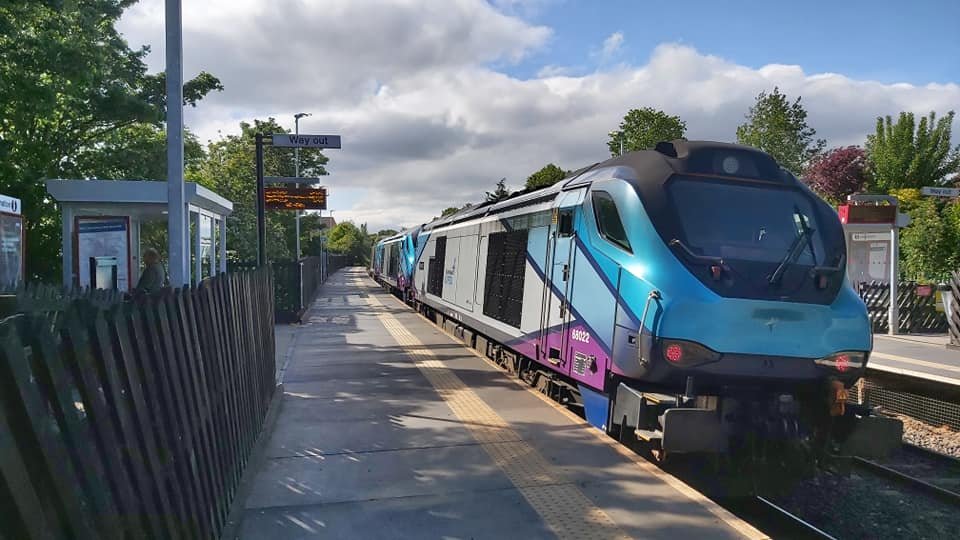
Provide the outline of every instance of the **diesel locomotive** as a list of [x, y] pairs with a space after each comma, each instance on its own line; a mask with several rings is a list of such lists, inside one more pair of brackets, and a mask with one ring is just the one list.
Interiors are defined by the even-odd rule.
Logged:
[[677, 140], [658, 144], [654, 150], [631, 152], [577, 171], [551, 187], [517, 194], [505, 200], [475, 206], [382, 240], [375, 247], [371, 271], [376, 279], [425, 313], [439, 314], [508, 354], [518, 370], [538, 372], [578, 407], [590, 423], [613, 434], [645, 441], [658, 453], [725, 452], [751, 434], [769, 438], [810, 438], [824, 426], [853, 425], [897, 436], [889, 425], [837, 421], [862, 413], [845, 404], [846, 390], [863, 375], [873, 344], [866, 306], [848, 283], [845, 270], [845, 238], [836, 212], [768, 154], [750, 147], [714, 142]]

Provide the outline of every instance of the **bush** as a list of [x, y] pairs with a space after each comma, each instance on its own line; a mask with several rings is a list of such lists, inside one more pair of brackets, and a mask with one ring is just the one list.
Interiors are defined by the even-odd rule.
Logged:
[[924, 199], [910, 203], [908, 212], [913, 220], [909, 226], [901, 230], [901, 275], [907, 279], [923, 282], [946, 281], [960, 260], [957, 243], [960, 238], [960, 230], [957, 226], [960, 221], [960, 211], [955, 204], [945, 204], [933, 199]]

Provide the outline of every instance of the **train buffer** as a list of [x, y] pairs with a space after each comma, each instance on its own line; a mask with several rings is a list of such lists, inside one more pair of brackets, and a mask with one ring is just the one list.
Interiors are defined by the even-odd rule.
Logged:
[[297, 330], [283, 382], [284, 395], [268, 437], [250, 464], [248, 476], [234, 512], [233, 534], [241, 538], [607, 538], [763, 538], [751, 526], [616, 443], [569, 412], [542, 398], [380, 289], [357, 267], [333, 275]]

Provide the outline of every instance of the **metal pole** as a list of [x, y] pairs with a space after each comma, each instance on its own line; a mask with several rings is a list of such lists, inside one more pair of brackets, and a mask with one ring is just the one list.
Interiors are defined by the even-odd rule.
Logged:
[[624, 141], [623, 134], [621, 131], [620, 140], [620, 156], [624, 155], [623, 154], [624, 148]]
[[267, 261], [266, 248], [265, 213], [264, 191], [263, 134], [257, 133], [255, 136], [256, 160], [257, 204], [258, 249], [258, 267], [265, 266]]
[[899, 259], [898, 230], [898, 225], [894, 223], [891, 229], [891, 251], [890, 278], [890, 296], [888, 328], [889, 335], [895, 335], [899, 333], [898, 293], [898, 286], [899, 274], [898, 263]]
[[185, 249], [186, 238], [183, 166], [183, 118], [182, 114], [183, 92], [182, 51], [182, 11], [181, 0], [165, 0], [166, 56], [166, 111], [168, 210], [168, 249], [170, 280], [173, 287], [181, 287], [187, 283], [187, 255]]
[[[295, 233], [296, 237], [295, 244], [295, 260], [299, 260], [301, 252], [300, 235], [300, 221], [301, 213], [298, 209], [295, 214]], [[299, 147], [295, 147], [295, 177], [299, 178]], [[295, 116], [295, 134], [299, 135], [299, 125], [300, 113]]]
[[226, 216], [221, 216], [219, 223], [219, 257], [220, 273], [227, 273], [226, 245], [227, 235]]

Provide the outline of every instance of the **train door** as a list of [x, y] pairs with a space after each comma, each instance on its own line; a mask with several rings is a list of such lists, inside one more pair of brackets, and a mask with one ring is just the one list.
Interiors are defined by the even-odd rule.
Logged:
[[571, 299], [575, 244], [575, 235], [577, 215], [576, 209], [582, 197], [581, 192], [571, 192], [564, 195], [554, 210], [549, 231], [542, 303], [541, 326], [539, 348], [539, 360], [556, 366], [566, 373], [570, 372], [569, 351], [569, 328], [572, 318], [570, 306]]

